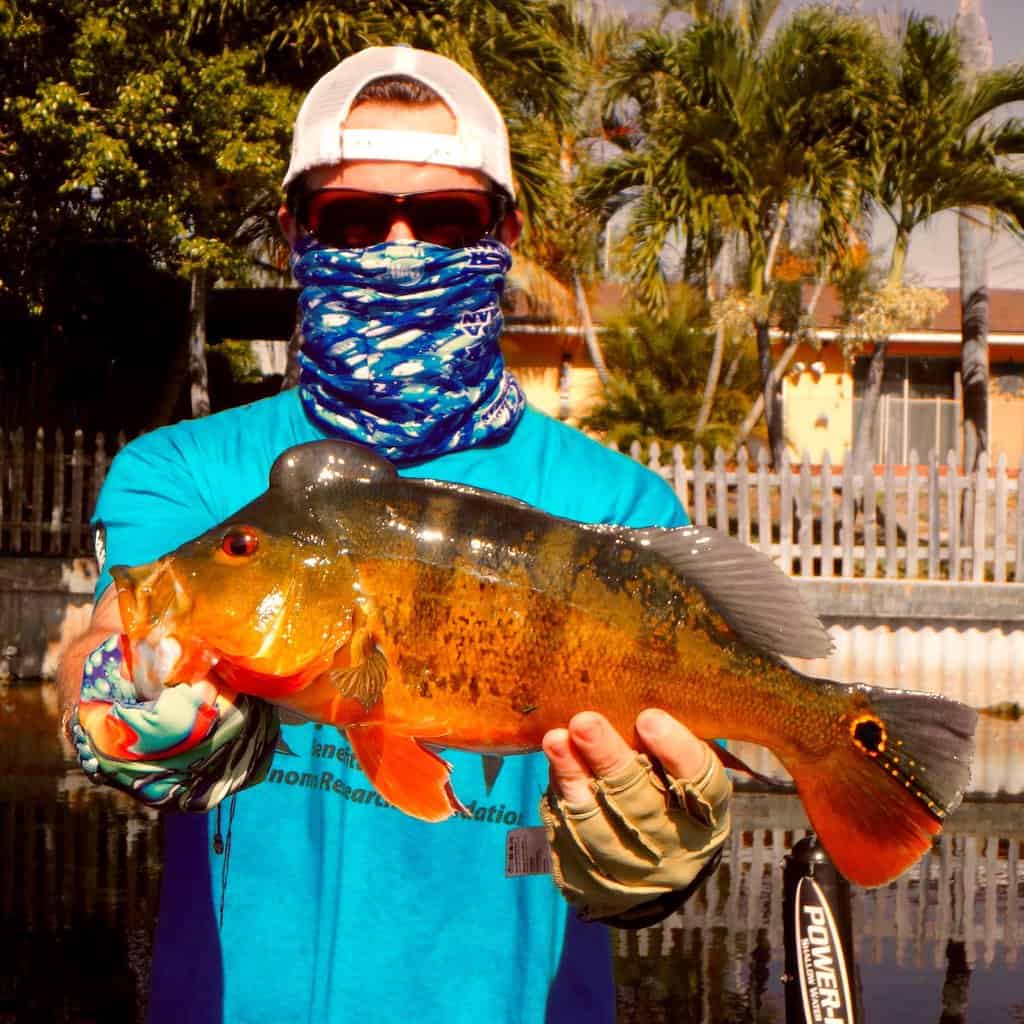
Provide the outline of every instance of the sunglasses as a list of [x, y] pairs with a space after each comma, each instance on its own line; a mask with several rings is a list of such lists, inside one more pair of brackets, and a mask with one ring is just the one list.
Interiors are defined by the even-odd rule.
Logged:
[[301, 197], [297, 212], [299, 221], [324, 245], [333, 248], [363, 248], [386, 241], [396, 220], [401, 219], [408, 224], [416, 240], [452, 248], [462, 248], [476, 243], [493, 233], [507, 213], [507, 200], [501, 195], [483, 190], [465, 189], [448, 189], [399, 194], [373, 192], [344, 187], [327, 187], [306, 193]]

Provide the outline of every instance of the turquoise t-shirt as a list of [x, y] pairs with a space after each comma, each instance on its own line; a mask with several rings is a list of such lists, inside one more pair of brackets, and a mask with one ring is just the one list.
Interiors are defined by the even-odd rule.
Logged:
[[[154, 955], [149, 1014], [150, 1024], [254, 1024], [357, 1021], [361, 1024], [460, 1024], [614, 1020], [614, 998], [607, 928], [577, 921], [547, 876], [505, 878], [505, 840], [509, 828], [539, 825], [537, 803], [547, 783], [547, 761], [539, 754], [508, 758], [492, 792], [486, 793], [479, 756], [448, 750], [454, 790], [473, 815], [431, 825], [407, 817], [379, 800], [355, 762], [345, 738], [330, 726], [283, 727], [288, 751], [276, 754], [268, 779], [207, 816], [172, 814], [166, 820], [165, 869]], [[150, 561], [222, 520], [265, 490], [271, 463], [286, 447], [321, 437], [303, 412], [295, 391], [143, 436], [119, 453], [100, 496], [96, 516], [106, 529], [106, 566]], [[561, 516], [583, 521], [677, 526], [687, 522], [672, 490], [655, 473], [529, 408], [511, 437], [497, 445], [454, 453], [402, 470], [404, 475], [460, 482], [510, 495]], [[227, 846], [221, 855], [212, 848], [218, 826]], [[110, 583], [104, 570], [97, 590]]]

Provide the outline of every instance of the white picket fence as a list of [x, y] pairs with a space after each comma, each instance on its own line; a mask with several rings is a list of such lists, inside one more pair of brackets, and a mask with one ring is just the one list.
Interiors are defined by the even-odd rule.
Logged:
[[744, 448], [732, 459], [720, 448], [709, 455], [698, 445], [689, 457], [680, 445], [666, 451], [654, 442], [646, 453], [635, 442], [629, 453], [661, 474], [674, 488], [694, 523], [713, 525], [769, 554], [788, 575], [825, 578], [962, 580], [976, 582], [1024, 582], [1024, 503], [1021, 499], [1024, 459], [1012, 469], [1003, 454], [991, 465], [986, 455], [974, 473], [963, 473], [952, 450], [943, 462], [933, 450], [924, 464], [912, 450], [908, 465], [880, 465], [860, 479], [846, 466], [833, 466], [827, 454], [818, 466], [805, 453], [799, 465], [785, 464], [780, 471], [773, 470], [765, 447], [752, 460]]

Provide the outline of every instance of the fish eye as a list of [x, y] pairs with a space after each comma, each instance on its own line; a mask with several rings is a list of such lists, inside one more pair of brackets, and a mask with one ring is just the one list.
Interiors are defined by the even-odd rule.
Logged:
[[244, 526], [230, 528], [224, 535], [221, 541], [221, 549], [223, 553], [233, 558], [244, 558], [252, 556], [257, 550], [259, 546], [259, 540], [257, 534], [252, 528]]

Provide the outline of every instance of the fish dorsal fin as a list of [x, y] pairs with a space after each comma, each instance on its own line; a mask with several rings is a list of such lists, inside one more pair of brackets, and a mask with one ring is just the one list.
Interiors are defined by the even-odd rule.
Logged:
[[651, 528], [629, 531], [633, 541], [664, 558], [688, 584], [696, 588], [741, 640], [770, 653], [802, 658], [826, 657], [832, 650], [831, 641], [822, 624], [807, 606], [796, 583], [782, 572], [767, 556], [715, 529], [704, 526], [688, 526], [673, 529]]
[[276, 459], [270, 472], [270, 487], [292, 493], [304, 492], [308, 493], [324, 488], [328, 488], [340, 481], [363, 483], [385, 482], [397, 478], [395, 467], [386, 459], [366, 447], [338, 440], [331, 439], [306, 443], [289, 448]]

